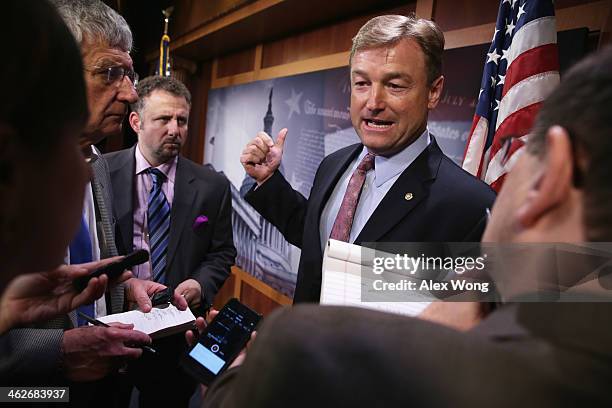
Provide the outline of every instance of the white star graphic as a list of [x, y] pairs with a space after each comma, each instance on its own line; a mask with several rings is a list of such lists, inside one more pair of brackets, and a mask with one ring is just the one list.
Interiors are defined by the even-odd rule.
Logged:
[[525, 4], [524, 4], [520, 6], [519, 7], [519, 8], [517, 16], [517, 23], [520, 18], [522, 14], [526, 14], [525, 9], [524, 11]]
[[485, 90], [481, 88], [479, 92], [478, 100], [479, 99], [480, 99], [481, 96], [484, 91]]
[[515, 27], [511, 20], [508, 25], [507, 23], [506, 30], [506, 35], [512, 35], [512, 32]]
[[491, 76], [491, 87], [494, 88], [495, 88], [496, 84], [496, 80], [494, 76]]
[[495, 49], [493, 52], [489, 53], [487, 53], [488, 58], [486, 63], [493, 62], [497, 65], [498, 64], [498, 60], [501, 55], [499, 53], [498, 55]]
[[515, 5], [518, 0], [512, 0], [511, 8], [512, 7], [513, 9]]
[[296, 94], [293, 88], [291, 90], [291, 96], [289, 99], [285, 100], [285, 102], [289, 107], [290, 109], [288, 118], [290, 119], [291, 118], [293, 113], [296, 112], [297, 114], [301, 114], [300, 108], [299, 106], [299, 102], [303, 92], [297, 93]]
[[504, 58], [507, 62], [507, 57], [509, 53], [509, 49], [502, 49], [502, 53], [501, 60], [504, 60]]
[[505, 75], [498, 75], [499, 79], [498, 83], [497, 81], [497, 86], [504, 84], [505, 79]]
[[502, 3], [502, 5], [507, 2], [508, 3], [510, 4], [511, 2], [511, 0], [504, 0]]
[[499, 100], [495, 100], [496, 107], [495, 105], [494, 110], [495, 111], [499, 109], [500, 100], [499, 102]]

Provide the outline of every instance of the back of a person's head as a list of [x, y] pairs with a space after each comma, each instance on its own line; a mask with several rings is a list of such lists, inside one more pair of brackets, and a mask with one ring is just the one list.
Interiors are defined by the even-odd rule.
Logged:
[[612, 116], [611, 112], [612, 100], [612, 45], [580, 61], [563, 77], [560, 85], [547, 99], [540, 110], [529, 145], [530, 152], [540, 155], [545, 154], [545, 131], [552, 126], [559, 125], [567, 130], [571, 138], [576, 159], [576, 170], [574, 183], [584, 191], [584, 217], [587, 239], [591, 241], [612, 241], [612, 233], [612, 163]]
[[0, 274], [0, 291], [16, 274], [33, 272], [56, 266], [61, 262], [66, 246], [76, 230], [83, 201], [83, 188], [87, 176], [82, 156], [76, 139], [88, 118], [86, 94], [80, 52], [73, 37], [53, 7], [45, 0], [7, 0], [2, 2], [4, 20], [0, 26], [0, 35], [4, 40], [4, 59], [0, 67], [3, 95], [0, 99], [0, 214], [0, 257], [4, 266]]
[[50, 0], [80, 45], [84, 42], [88, 42], [94, 44], [101, 44], [108, 47], [119, 49], [126, 52], [131, 52], [133, 40], [131, 31], [128, 24], [122, 16], [110, 7], [99, 0]]
[[74, 39], [52, 6], [46, 0], [8, 0], [2, 2], [3, 15], [6, 17], [0, 26], [0, 35], [4, 40], [5, 57], [0, 67], [0, 76], [3, 82], [3, 98], [0, 98], [0, 123], [16, 133], [18, 141], [33, 152], [51, 153], [54, 142], [54, 134], [70, 123], [83, 123], [87, 117], [87, 105], [80, 53]]

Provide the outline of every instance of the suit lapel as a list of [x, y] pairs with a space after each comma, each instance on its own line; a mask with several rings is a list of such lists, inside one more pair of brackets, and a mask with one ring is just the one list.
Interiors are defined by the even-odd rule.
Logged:
[[420, 203], [429, 193], [426, 183], [435, 178], [443, 154], [433, 139], [430, 144], [399, 177], [385, 196], [371, 216], [355, 241], [356, 245], [365, 242], [373, 242], [377, 241]]
[[[174, 258], [183, 228], [191, 228], [191, 225], [185, 227], [185, 223], [193, 207], [197, 192], [194, 184], [195, 176], [189, 167], [187, 162], [179, 155], [175, 179], [174, 196], [171, 211], [171, 217], [170, 234], [168, 246], [166, 271], [171, 270], [171, 264]], [[204, 190], [199, 193], [206, 197], [208, 192]]]
[[122, 163], [113, 180], [114, 186], [114, 192], [115, 210], [118, 218], [118, 222], [122, 240], [125, 247], [125, 251], [129, 253], [132, 249], [133, 239], [133, 230], [134, 226], [133, 217], [133, 195], [135, 180], [134, 172], [135, 172], [135, 145], [132, 149], [125, 151]]
[[[351, 162], [359, 153], [364, 145], [356, 144], [351, 149], [347, 149], [346, 153], [338, 158], [338, 159], [330, 163], [329, 168], [324, 169], [325, 173], [321, 177], [321, 185], [316, 189], [311, 189], [311, 195], [309, 198], [309, 202], [314, 204], [317, 216], [317, 220], [320, 220], [323, 209], [336, 185]], [[317, 224], [316, 228], [317, 232], [317, 236], [319, 236], [319, 225]]]

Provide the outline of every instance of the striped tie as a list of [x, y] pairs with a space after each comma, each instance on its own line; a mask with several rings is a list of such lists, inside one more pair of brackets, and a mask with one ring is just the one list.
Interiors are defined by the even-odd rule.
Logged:
[[147, 214], [148, 220], [149, 242], [151, 256], [152, 274], [152, 279], [157, 282], [165, 283], [166, 254], [167, 250], [170, 226], [170, 206], [162, 189], [165, 176], [159, 169], [151, 168], [148, 171], [151, 176], [153, 186], [150, 192], [148, 200], [148, 210]]

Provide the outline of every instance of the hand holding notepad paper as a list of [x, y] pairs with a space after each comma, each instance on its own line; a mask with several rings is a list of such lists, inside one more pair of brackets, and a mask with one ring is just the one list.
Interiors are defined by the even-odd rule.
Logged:
[[195, 322], [195, 317], [189, 308], [183, 311], [178, 310], [173, 304], [165, 308], [158, 308], [154, 307], [149, 313], [144, 313], [138, 310], [104, 316], [98, 319], [103, 322], [108, 324], [113, 322], [117, 322], [134, 325], [134, 329], [145, 333], [149, 335], [154, 339], [185, 331], [191, 328]]

